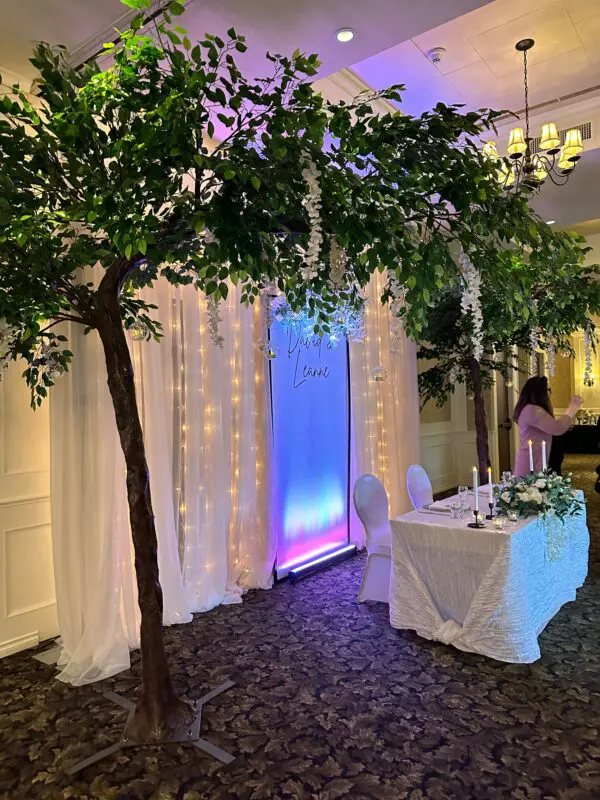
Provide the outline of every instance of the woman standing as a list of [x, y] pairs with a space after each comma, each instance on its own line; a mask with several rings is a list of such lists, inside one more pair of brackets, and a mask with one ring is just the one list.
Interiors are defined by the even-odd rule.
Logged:
[[528, 379], [522, 390], [514, 411], [514, 420], [518, 423], [520, 439], [520, 447], [516, 457], [514, 472], [516, 476], [525, 476], [530, 472], [529, 449], [529, 441], [532, 441], [534, 461], [534, 471], [539, 472], [542, 468], [542, 442], [546, 441], [547, 457], [549, 457], [552, 444], [552, 437], [563, 435], [572, 425], [572, 419], [582, 405], [582, 398], [578, 396], [572, 397], [566, 414], [556, 419], [553, 412], [547, 378], [535, 376]]

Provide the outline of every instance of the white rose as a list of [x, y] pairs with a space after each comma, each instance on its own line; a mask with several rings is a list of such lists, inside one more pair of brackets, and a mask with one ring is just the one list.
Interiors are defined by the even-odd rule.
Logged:
[[538, 479], [535, 483], [534, 486], [538, 489], [545, 489], [546, 487], [546, 480], [542, 479]]
[[534, 488], [532, 488], [529, 493], [529, 497], [532, 502], [539, 504], [541, 504], [543, 499], [541, 494], [538, 489]]
[[506, 502], [510, 502], [510, 496], [509, 492], [506, 491], [501, 494], [501, 499]]

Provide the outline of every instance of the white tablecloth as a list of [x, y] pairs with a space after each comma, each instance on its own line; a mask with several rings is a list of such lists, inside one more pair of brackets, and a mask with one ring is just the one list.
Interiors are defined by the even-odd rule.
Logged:
[[540, 658], [537, 637], [565, 602], [575, 600], [577, 588], [583, 585], [587, 574], [589, 538], [584, 509], [583, 514], [566, 520], [557, 554], [549, 547], [544, 523], [536, 517], [521, 522], [514, 530], [497, 531], [491, 526], [477, 530], [466, 527], [470, 519], [452, 520], [449, 515], [423, 513], [414, 511], [392, 520], [392, 574], [390, 586], [390, 621], [394, 628], [415, 630], [418, 635], [509, 663], [530, 663]]

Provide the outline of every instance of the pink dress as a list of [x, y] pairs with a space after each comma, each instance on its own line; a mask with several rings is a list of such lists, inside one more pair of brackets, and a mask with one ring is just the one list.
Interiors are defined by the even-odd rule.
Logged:
[[529, 404], [523, 408], [519, 417], [518, 424], [520, 439], [520, 447], [516, 457], [514, 474], [518, 476], [526, 476], [530, 471], [528, 440], [532, 440], [532, 444], [534, 460], [534, 472], [542, 471], [542, 442], [546, 440], [546, 455], [549, 459], [552, 440], [552, 436], [558, 436], [564, 434], [572, 425], [572, 418], [568, 415], [563, 415], [557, 419], [539, 406]]

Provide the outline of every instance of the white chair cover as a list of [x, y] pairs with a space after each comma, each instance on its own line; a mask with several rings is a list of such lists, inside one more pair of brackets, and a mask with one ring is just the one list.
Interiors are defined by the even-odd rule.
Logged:
[[407, 472], [407, 487], [409, 496], [415, 510], [416, 509], [423, 508], [433, 502], [433, 491], [431, 482], [427, 473], [423, 467], [415, 464], [410, 466]]
[[391, 532], [387, 492], [381, 482], [373, 474], [365, 474], [356, 481], [354, 492], [354, 503], [356, 511], [365, 529], [368, 559], [358, 596], [358, 602], [363, 602], [367, 599], [388, 602], [391, 565]]

